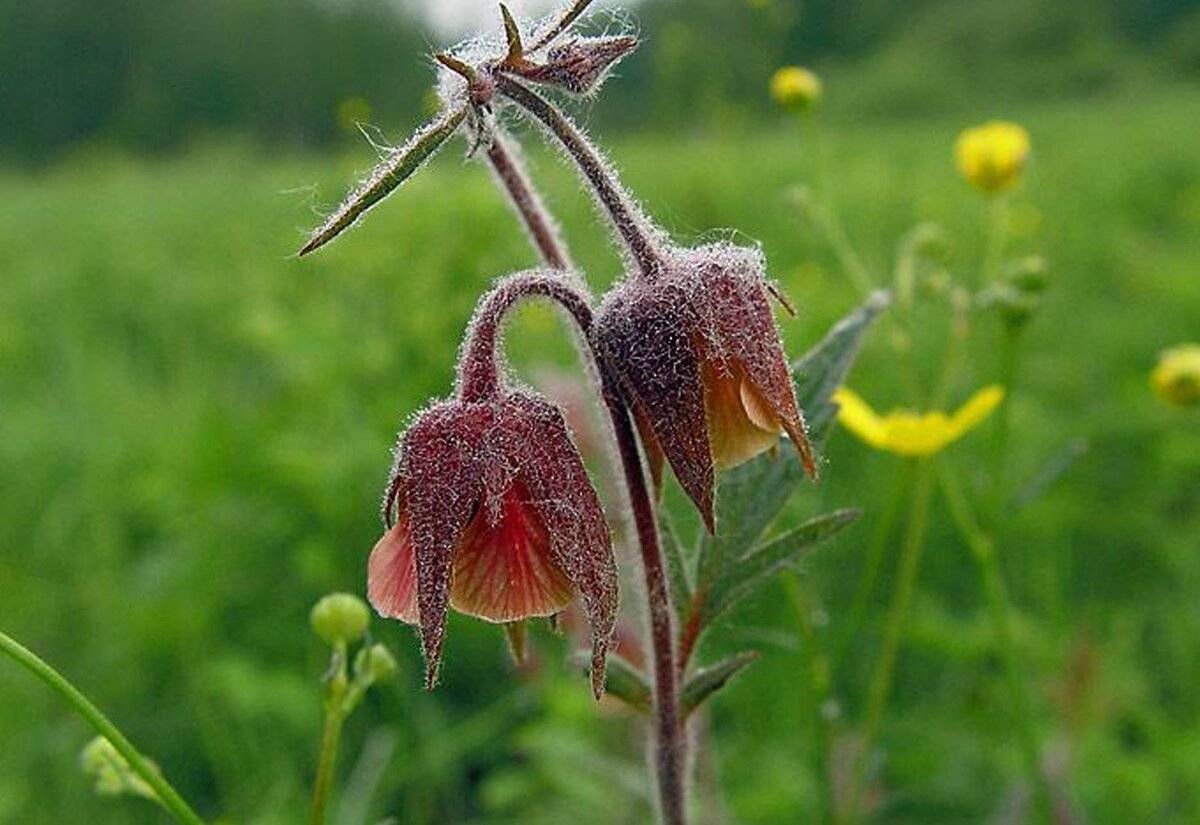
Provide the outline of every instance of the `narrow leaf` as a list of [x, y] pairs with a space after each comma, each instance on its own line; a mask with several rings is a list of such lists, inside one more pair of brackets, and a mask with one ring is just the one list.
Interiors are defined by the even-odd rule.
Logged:
[[1017, 492], [1009, 503], [1009, 507], [1014, 511], [1022, 509], [1039, 498], [1079, 461], [1091, 448], [1087, 439], [1081, 437], [1074, 439], [1050, 458], [1037, 474], [1024, 484], [1020, 485]]
[[[605, 693], [619, 699], [639, 712], [649, 712], [652, 703], [650, 686], [642, 672], [625, 658], [615, 653], [610, 653], [607, 658], [607, 664], [605, 672]], [[573, 661], [590, 675], [591, 653], [587, 651], [579, 651], [573, 656]]]
[[407, 142], [374, 168], [371, 173], [312, 234], [309, 240], [299, 252], [301, 257], [324, 245], [350, 226], [363, 214], [418, 170], [454, 133], [465, 118], [467, 110], [466, 106], [442, 113], [419, 129]]
[[810, 438], [814, 444], [820, 446], [827, 437], [837, 412], [837, 405], [832, 399], [833, 392], [844, 383], [845, 378], [857, 355], [870, 324], [889, 305], [890, 297], [886, 291], [877, 291], [868, 296], [864, 304], [833, 327], [823, 340], [792, 365], [799, 404], [804, 412]]
[[759, 588], [778, 573], [791, 566], [803, 556], [856, 520], [862, 513], [856, 509], [843, 509], [814, 518], [789, 531], [754, 548], [740, 557], [714, 585], [701, 609], [702, 624], [707, 625], [723, 611]]
[[757, 651], [746, 651], [727, 658], [716, 664], [696, 671], [687, 681], [682, 693], [681, 700], [684, 717], [688, 716], [713, 694], [722, 688], [736, 675], [761, 656]]

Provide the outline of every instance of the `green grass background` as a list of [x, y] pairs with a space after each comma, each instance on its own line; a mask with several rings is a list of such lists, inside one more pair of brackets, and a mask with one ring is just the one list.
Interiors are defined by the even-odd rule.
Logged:
[[[301, 261], [291, 257], [307, 230], [371, 159], [365, 146], [343, 157], [277, 156], [223, 144], [162, 161], [83, 153], [42, 172], [0, 172], [0, 625], [55, 662], [124, 727], [208, 817], [239, 823], [295, 822], [303, 814], [317, 746], [324, 651], [307, 629], [307, 608], [330, 589], [361, 592], [392, 441], [404, 419], [450, 386], [457, 341], [477, 297], [492, 278], [532, 263], [532, 254], [482, 168], [461, 163], [458, 146], [328, 250]], [[994, 113], [1023, 122], [1036, 147], [1025, 185], [1017, 195], [1014, 252], [1043, 251], [1053, 277], [1046, 304], [1025, 338], [1020, 385], [1014, 389], [1012, 474], [1019, 485], [1077, 437], [1091, 447], [1062, 479], [1008, 522], [1001, 547], [1044, 743], [1069, 765], [1064, 786], [1094, 823], [1197, 822], [1200, 811], [1200, 418], [1161, 406], [1146, 381], [1159, 349], [1200, 335], [1200, 95], [1194, 87], [1166, 86], [1104, 98], [957, 116], [861, 121], [844, 115], [821, 124], [829, 161], [828, 192], [872, 270], [887, 272], [899, 235], [921, 220], [942, 223], [952, 239], [951, 269], [967, 278], [979, 264], [984, 203], [955, 176], [949, 153], [958, 130]], [[513, 676], [497, 628], [452, 619], [441, 689], [420, 690], [417, 645], [409, 629], [377, 620], [373, 632], [400, 655], [401, 677], [372, 695], [347, 732], [342, 769], [352, 779], [337, 821], [524, 823], [648, 821], [640, 732], [618, 708], [592, 706], [584, 682], [563, 665], [564, 643], [540, 633], [535, 672]], [[1003, 683], [972, 565], [938, 504], [884, 739], [888, 823], [979, 822], [1001, 807], [1021, 775]], [[797, 355], [857, 301], [826, 247], [788, 201], [788, 186], [813, 180], [812, 145], [783, 120], [764, 130], [624, 139], [611, 149], [629, 184], [679, 239], [700, 239], [725, 226], [763, 243], [774, 274], [801, 311], [783, 329]], [[766, 656], [715, 701], [703, 734], [696, 792], [715, 821], [802, 823], [815, 790], [797, 628], [782, 588], [771, 587], [706, 646], [706, 656], [749, 643]], [[0, 823], [157, 822], [164, 818], [142, 800], [95, 799], [75, 763], [90, 731], [28, 674], [0, 662]], [[828, 447], [826, 481], [800, 494], [796, 514], [824, 505], [864, 505], [867, 516], [812, 561], [803, 586], [837, 632], [847, 612], [875, 520], [901, 465], [837, 432]], [[619, 267], [570, 171], [539, 151], [530, 160], [598, 292]], [[509, 349], [522, 374], [571, 363], [571, 350], [552, 313], [529, 309], [516, 322]], [[858, 717], [885, 594], [836, 683], [844, 730]], [[851, 379], [881, 409], [899, 402], [880, 327]], [[983, 325], [954, 401], [995, 377], [996, 330]], [[989, 455], [981, 434], [953, 448], [960, 475], [976, 480]], [[930, 324], [931, 351], [945, 331]]]

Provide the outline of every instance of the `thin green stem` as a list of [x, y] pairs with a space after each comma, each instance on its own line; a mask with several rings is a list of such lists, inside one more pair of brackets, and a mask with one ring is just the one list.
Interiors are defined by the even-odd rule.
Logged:
[[987, 204], [987, 222], [984, 253], [981, 263], [979, 278], [979, 285], [985, 285], [997, 276], [1004, 251], [1007, 222], [1008, 200], [1002, 195], [989, 198]]
[[848, 808], [851, 821], [857, 821], [868, 759], [876, 740], [890, 694], [899, 649], [906, 625], [926, 537], [932, 488], [930, 461], [926, 457], [914, 461], [912, 491], [909, 503], [907, 528], [896, 575], [895, 585], [885, 624], [882, 648], [869, 685], [863, 728], [863, 750], [858, 759], [851, 788], [851, 803]]
[[864, 567], [845, 627], [840, 636], [834, 655], [835, 666], [840, 664], [848, 653], [864, 622], [869, 604], [883, 566], [883, 562], [903, 500], [911, 482], [911, 466], [907, 461], [894, 477], [895, 481], [884, 509], [881, 513], [867, 551]]
[[159, 802], [177, 821], [186, 825], [203, 825], [203, 821], [163, 776], [132, 744], [114, 724], [78, 689], [65, 677], [34, 653], [0, 630], [0, 650], [32, 673], [60, 695], [76, 712], [102, 736], [108, 740], [136, 774], [153, 789]]
[[993, 532], [998, 532], [1008, 492], [1008, 456], [1011, 425], [1012, 399], [1018, 377], [1020, 328], [1004, 325], [1000, 350], [999, 382], [1005, 390], [1007, 401], [997, 409], [993, 432], [992, 451], [992, 484], [986, 522]]
[[1041, 768], [1040, 748], [1031, 700], [1012, 629], [1011, 608], [997, 558], [995, 538], [980, 528], [961, 485], [947, 462], [943, 461], [938, 464], [940, 486], [949, 508], [952, 520], [978, 565], [993, 632], [1004, 662], [1006, 686], [1014, 707], [1019, 740], [1028, 780], [1031, 784], [1040, 813], [1045, 821], [1054, 822], [1051, 791]]
[[830, 659], [812, 622], [808, 605], [798, 575], [785, 576], [784, 582], [797, 619], [810, 679], [809, 689], [806, 693], [808, 701], [805, 711], [811, 730], [818, 792], [812, 823], [831, 822], [835, 808], [830, 759], [830, 736], [823, 710], [829, 698], [831, 686], [831, 668]]
[[311, 825], [323, 825], [327, 802], [345, 717], [339, 708], [327, 707], [317, 774], [314, 784], [310, 819]]

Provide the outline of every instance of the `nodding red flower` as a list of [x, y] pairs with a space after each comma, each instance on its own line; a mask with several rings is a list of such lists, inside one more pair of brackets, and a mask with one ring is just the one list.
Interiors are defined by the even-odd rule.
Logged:
[[778, 292], [765, 277], [761, 252], [722, 243], [691, 249], [675, 249], [664, 254], [660, 270], [652, 277], [627, 278], [608, 295], [596, 315], [595, 341], [630, 398], [656, 476], [665, 456], [682, 486], [699, 509], [709, 529], [714, 530], [713, 493], [715, 470], [734, 467], [775, 446], [781, 433], [788, 434], [810, 476], [816, 477], [816, 465], [769, 299]]
[[618, 580], [608, 527], [599, 501], [559, 409], [538, 395], [504, 388], [493, 349], [500, 316], [514, 298], [501, 287], [499, 300], [484, 299], [464, 351], [458, 395], [421, 413], [403, 435], [383, 505], [387, 530], [371, 552], [368, 573], [368, 597], [379, 613], [420, 627], [428, 687], [436, 683], [448, 607], [490, 622], [509, 624], [560, 613], [579, 595], [591, 628], [593, 689], [598, 697], [603, 691], [605, 658], [614, 631], [618, 604]]

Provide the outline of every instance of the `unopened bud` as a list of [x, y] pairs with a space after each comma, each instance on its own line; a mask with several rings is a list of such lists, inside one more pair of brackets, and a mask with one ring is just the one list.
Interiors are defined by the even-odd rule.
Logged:
[[346, 593], [334, 593], [321, 598], [313, 608], [310, 615], [310, 622], [313, 629], [324, 641], [331, 645], [356, 641], [366, 633], [369, 620], [368, 608], [364, 601], [356, 596]]
[[[127, 761], [107, 738], [98, 735], [86, 745], [80, 755], [80, 766], [83, 772], [92, 782], [96, 793], [100, 795], [111, 796], [126, 794], [152, 799], [156, 796], [153, 790], [142, 777], [135, 773]], [[158, 768], [151, 763], [152, 768]]]
[[361, 651], [356, 661], [356, 674], [361, 678], [365, 678], [371, 683], [387, 681], [394, 677], [398, 670], [398, 665], [393, 655], [384, 645], [376, 643]]
[[1020, 291], [1027, 293], [1040, 293], [1044, 291], [1049, 282], [1048, 268], [1045, 259], [1037, 254], [1013, 262], [1007, 265], [1000, 275], [1002, 279]]
[[1158, 396], [1164, 401], [1174, 406], [1184, 407], [1200, 405], [1200, 344], [1191, 343], [1179, 345], [1163, 352], [1151, 376], [1151, 385]]
[[797, 66], [785, 66], [775, 72], [770, 81], [770, 94], [775, 103], [783, 108], [797, 112], [807, 112], [819, 102], [822, 92], [822, 83], [816, 74], [805, 68]]
[[638, 40], [631, 36], [611, 37], [577, 37], [549, 49], [545, 64], [526, 68], [523, 72], [525, 76], [534, 81], [558, 86], [573, 93], [583, 95], [592, 93], [601, 86], [609, 71], [622, 59], [636, 48]]

